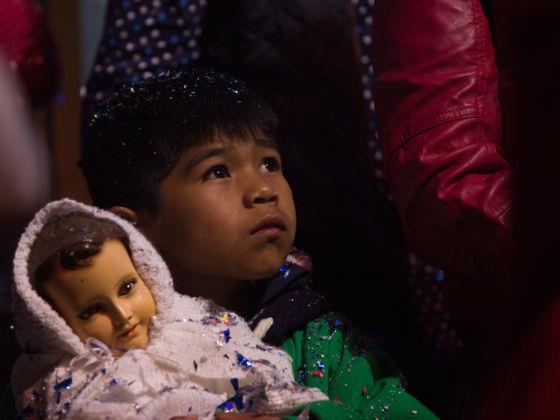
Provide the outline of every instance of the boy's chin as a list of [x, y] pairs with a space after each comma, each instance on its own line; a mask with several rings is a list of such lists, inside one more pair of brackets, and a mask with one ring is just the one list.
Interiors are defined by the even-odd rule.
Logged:
[[279, 258], [269, 261], [259, 261], [246, 267], [245, 273], [241, 277], [245, 278], [244, 279], [253, 281], [271, 278], [279, 273], [280, 268], [285, 261], [285, 258]]

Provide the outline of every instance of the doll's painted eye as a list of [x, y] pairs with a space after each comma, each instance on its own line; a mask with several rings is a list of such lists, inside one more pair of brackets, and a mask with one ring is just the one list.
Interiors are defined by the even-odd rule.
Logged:
[[277, 171], [281, 168], [281, 164], [279, 160], [275, 157], [267, 157], [262, 160], [261, 163], [260, 167], [262, 171], [267, 172], [272, 172]]
[[123, 283], [119, 289], [119, 296], [127, 295], [128, 294], [133, 290], [135, 285], [136, 285], [137, 281], [136, 279], [126, 281], [124, 284]]
[[215, 165], [205, 172], [203, 179], [206, 180], [219, 179], [226, 178], [230, 176], [230, 174], [226, 166], [224, 165]]
[[78, 317], [82, 320], [87, 320], [89, 319], [98, 312], [99, 312], [100, 308], [98, 304], [93, 306], [89, 307], [84, 310], [80, 313]]

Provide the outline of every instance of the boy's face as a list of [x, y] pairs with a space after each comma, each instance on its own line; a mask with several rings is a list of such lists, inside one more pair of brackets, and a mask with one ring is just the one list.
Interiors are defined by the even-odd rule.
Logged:
[[114, 349], [124, 350], [132, 348], [144, 348], [148, 344], [150, 319], [156, 312], [156, 306], [151, 293], [137, 272], [123, 244], [118, 240], [110, 240], [104, 243], [100, 253], [92, 257], [92, 265], [70, 270], [58, 267], [44, 283], [46, 292], [60, 313], [77, 335], [83, 340], [89, 337], [94, 337]]
[[296, 227], [295, 210], [291, 190], [282, 172], [280, 155], [274, 143], [262, 136], [239, 139], [231, 139], [224, 136], [218, 136], [210, 142], [196, 146], [186, 151], [172, 171], [160, 185], [161, 206], [157, 216], [143, 215], [140, 219], [140, 228], [157, 246], [179, 281], [177, 285], [179, 290], [183, 289], [180, 279], [194, 283], [201, 282], [262, 279], [274, 275], [284, 261], [293, 243]]

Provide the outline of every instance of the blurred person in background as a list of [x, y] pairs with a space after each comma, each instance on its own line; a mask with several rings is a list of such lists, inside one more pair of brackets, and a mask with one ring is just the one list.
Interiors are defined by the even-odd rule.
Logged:
[[0, 346], [3, 356], [0, 365], [0, 383], [2, 387], [8, 382], [12, 364], [18, 351], [10, 326], [12, 317], [9, 299], [9, 279], [13, 254], [19, 233], [36, 210], [50, 198], [51, 191], [50, 180], [49, 155], [45, 137], [33, 123], [33, 113], [49, 103], [58, 81], [57, 54], [42, 11], [33, 0], [1, 0], [0, 5], [0, 189], [2, 196], [0, 203]]

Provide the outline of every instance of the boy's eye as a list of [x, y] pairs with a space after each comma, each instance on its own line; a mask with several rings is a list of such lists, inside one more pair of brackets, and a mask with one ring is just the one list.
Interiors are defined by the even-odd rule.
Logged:
[[222, 165], [217, 165], [210, 168], [210, 169], [206, 171], [203, 177], [204, 180], [220, 179], [229, 177], [231, 175], [230, 174], [226, 166]]
[[79, 314], [79, 318], [82, 320], [88, 320], [100, 310], [99, 305], [95, 305], [90, 307], [89, 307], [84, 310]]
[[119, 289], [119, 296], [127, 295], [128, 294], [133, 290], [135, 285], [137, 282], [137, 280], [135, 279], [125, 282]]
[[273, 157], [267, 157], [262, 160], [260, 166], [261, 170], [265, 171], [266, 172], [270, 172], [277, 171], [281, 169], [281, 164], [279, 160], [277, 158]]

